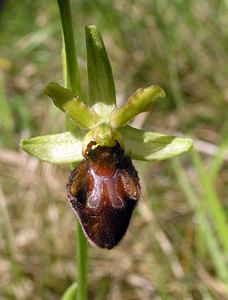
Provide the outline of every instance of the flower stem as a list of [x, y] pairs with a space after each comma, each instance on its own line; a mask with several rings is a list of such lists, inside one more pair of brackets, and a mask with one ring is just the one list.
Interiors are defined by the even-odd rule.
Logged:
[[[65, 86], [66, 86], [78, 95], [81, 96], [81, 92], [80, 77], [79, 70], [76, 57], [76, 51], [74, 41], [72, 21], [70, 5], [70, 0], [58, 0], [58, 5], [61, 19], [63, 34], [64, 43], [63, 47], [64, 53], [63, 58], [63, 65], [65, 77]], [[87, 300], [87, 242], [82, 231], [81, 226], [78, 221], [77, 225], [76, 248], [77, 277], [77, 294], [75, 295], [75, 299], [80, 300]], [[68, 120], [66, 120], [66, 125], [68, 130], [70, 130], [72, 126], [71, 122]]]
[[78, 221], [77, 226], [77, 246], [76, 250], [77, 250], [76, 254], [77, 264], [77, 268], [78, 272], [77, 277], [77, 295], [76, 299], [79, 300], [86, 300], [87, 298], [87, 247], [87, 242], [81, 227], [80, 223]]
[[58, 3], [61, 20], [63, 33], [65, 51], [66, 55], [66, 63], [65, 68], [66, 66], [67, 80], [67, 87], [77, 94], [75, 95], [81, 96], [81, 92], [80, 77], [79, 70], [76, 57], [76, 51], [75, 47], [73, 29], [71, 13], [70, 5], [70, 1], [68, 0], [58, 0]]

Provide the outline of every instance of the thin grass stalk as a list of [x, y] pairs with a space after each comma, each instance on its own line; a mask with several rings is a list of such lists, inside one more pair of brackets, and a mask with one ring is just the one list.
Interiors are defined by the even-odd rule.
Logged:
[[4, 79], [2, 73], [0, 69], [0, 105], [1, 109], [0, 110], [0, 114], [1, 126], [3, 126], [3, 131], [5, 131], [5, 137], [4, 141], [6, 144], [7, 145], [12, 145], [14, 142], [13, 127], [14, 129], [14, 122], [9, 104], [9, 102], [6, 96], [5, 90], [4, 87]]
[[175, 172], [180, 186], [195, 213], [199, 216], [200, 220], [198, 224], [200, 230], [204, 239], [208, 252], [212, 259], [214, 266], [219, 278], [226, 283], [228, 283], [228, 273], [224, 256], [217, 241], [208, 221], [206, 212], [203, 206], [197, 197], [191, 186], [187, 175], [185, 171], [179, 158], [176, 158], [171, 161], [174, 172]]
[[228, 256], [228, 241], [227, 236], [228, 228], [228, 224], [224, 210], [220, 200], [212, 184], [211, 185], [210, 175], [205, 169], [203, 165], [202, 161], [199, 155], [196, 151], [192, 151], [192, 160], [196, 170], [203, 189], [204, 197], [204, 204], [211, 218], [221, 244], [223, 246], [226, 256]]
[[228, 140], [227, 136], [228, 124], [228, 120], [226, 120], [221, 131], [221, 133], [219, 139], [220, 140], [217, 153], [215, 155], [212, 159], [209, 170], [208, 169], [209, 173], [212, 186], [213, 185], [219, 174], [219, 172], [224, 162], [228, 149]]
[[[71, 12], [69, 0], [58, 0], [58, 3], [62, 26], [63, 34], [63, 71], [65, 82], [65, 86], [74, 91], [77, 95], [81, 96], [81, 90], [80, 77], [79, 70], [76, 57], [76, 51], [75, 47], [73, 29]], [[77, 281], [77, 292], [74, 299], [81, 300], [87, 300], [87, 242], [82, 231], [80, 224], [77, 222], [76, 249]], [[67, 130], [72, 130], [72, 125], [68, 118], [66, 121]]]
[[[162, 33], [162, 38], [161, 42], [163, 46], [164, 51], [167, 61], [169, 78], [170, 82], [171, 90], [176, 106], [179, 111], [183, 108], [184, 104], [184, 101], [183, 96], [181, 90], [178, 72], [176, 55], [174, 50], [173, 43], [173, 35], [175, 35], [175, 27], [170, 24], [165, 20], [167, 19], [160, 17], [163, 13], [163, 5], [161, 1], [155, 1], [154, 6], [154, 15], [159, 29]], [[178, 116], [181, 117], [181, 114]]]
[[4, 239], [5, 237], [6, 245], [6, 251], [10, 261], [11, 261], [13, 265], [16, 261], [15, 256], [16, 250], [15, 252], [14, 236], [11, 224], [10, 219], [8, 212], [8, 209], [5, 197], [4, 196], [1, 185], [0, 186], [0, 230], [2, 233]]

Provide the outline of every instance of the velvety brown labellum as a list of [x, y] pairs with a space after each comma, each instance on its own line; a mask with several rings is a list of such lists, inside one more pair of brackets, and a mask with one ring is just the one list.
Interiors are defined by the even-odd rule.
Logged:
[[91, 142], [88, 148], [85, 157], [73, 171], [69, 179], [67, 187], [68, 198], [80, 221], [84, 232], [92, 244], [102, 248], [112, 249], [119, 242], [124, 235], [128, 227], [133, 210], [140, 196], [140, 189], [139, 178], [130, 158], [124, 155], [123, 151], [119, 145], [111, 148], [98, 146], [93, 149], [95, 143]]

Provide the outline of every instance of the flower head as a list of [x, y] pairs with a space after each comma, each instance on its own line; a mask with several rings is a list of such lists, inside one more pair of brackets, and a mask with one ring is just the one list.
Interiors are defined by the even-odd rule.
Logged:
[[91, 242], [100, 247], [109, 249], [115, 246], [123, 236], [127, 229], [132, 212], [140, 196], [140, 188], [138, 176], [131, 159], [150, 161], [160, 161], [180, 154], [189, 150], [192, 146], [192, 139], [165, 135], [154, 132], [149, 132], [132, 127], [127, 124], [138, 114], [151, 110], [156, 101], [166, 96], [162, 88], [156, 85], [138, 89], [122, 106], [116, 108], [116, 101], [115, 88], [111, 68], [102, 38], [95, 26], [87, 26], [86, 31], [87, 57], [89, 88], [89, 99], [82, 101], [79, 96], [55, 83], [50, 83], [45, 89], [45, 93], [52, 98], [55, 105], [70, 117], [75, 126], [73, 130], [59, 134], [43, 136], [21, 140], [21, 147], [30, 154], [42, 160], [54, 163], [63, 163], [80, 162], [71, 175], [67, 187], [68, 198], [78, 217], [85, 233]]

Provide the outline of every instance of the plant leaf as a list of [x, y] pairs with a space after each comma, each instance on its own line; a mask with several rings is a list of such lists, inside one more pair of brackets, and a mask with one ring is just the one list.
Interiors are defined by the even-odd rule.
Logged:
[[87, 66], [89, 86], [89, 105], [96, 105], [96, 110], [99, 114], [104, 115], [107, 106], [111, 108], [109, 111], [114, 109], [116, 101], [115, 87], [111, 67], [101, 35], [97, 29], [95, 25], [91, 25], [85, 27], [86, 35], [87, 57]]
[[61, 300], [73, 300], [77, 299], [76, 296], [77, 286], [77, 282], [76, 284], [75, 282], [71, 284], [64, 293], [62, 297], [61, 296]]
[[41, 160], [46, 161], [51, 163], [55, 163], [59, 164], [75, 162], [82, 160], [82, 140], [83, 134], [76, 131], [74, 133], [68, 132], [58, 134], [42, 136], [27, 139], [23, 139], [20, 144], [23, 150], [32, 155], [40, 159]]
[[152, 105], [158, 98], [162, 98], [165, 97], [165, 93], [163, 89], [159, 86], [155, 85], [153, 85], [143, 89], [142, 88], [137, 90], [136, 91], [129, 99], [127, 103], [117, 108], [112, 112], [111, 117], [111, 125], [116, 128], [122, 127], [124, 126], [132, 119], [137, 115], [143, 112], [149, 111], [150, 110]]
[[154, 132], [149, 132], [137, 129], [130, 126], [125, 126], [127, 127], [120, 128], [119, 131], [122, 134], [125, 146], [125, 152], [130, 155], [133, 159], [137, 160], [152, 161], [159, 161], [167, 159], [176, 156], [189, 150], [192, 148], [192, 140], [189, 138], [184, 138], [172, 136], [161, 134]]
[[100, 116], [92, 109], [84, 104], [79, 98], [75, 96], [73, 92], [68, 89], [62, 87], [56, 83], [49, 83], [45, 89], [44, 92], [53, 99], [54, 104], [69, 116], [70, 116], [74, 124], [79, 127], [83, 129], [90, 129], [98, 125], [100, 121]]

